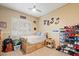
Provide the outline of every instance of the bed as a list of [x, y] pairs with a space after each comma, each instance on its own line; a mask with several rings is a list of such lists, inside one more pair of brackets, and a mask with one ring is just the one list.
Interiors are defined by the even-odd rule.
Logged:
[[31, 53], [32, 52], [45, 46], [44, 41], [45, 43], [46, 37], [46, 35], [41, 33], [39, 36], [36, 32], [36, 34], [27, 36], [21, 38], [22, 44], [22, 52], [25, 54]]
[[27, 42], [31, 44], [35, 44], [43, 41], [47, 38], [45, 36], [41, 36], [35, 35], [30, 35], [32, 36], [27, 36]]

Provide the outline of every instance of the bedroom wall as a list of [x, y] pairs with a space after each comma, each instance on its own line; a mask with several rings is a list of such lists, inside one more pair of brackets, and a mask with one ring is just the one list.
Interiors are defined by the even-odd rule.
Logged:
[[[2, 32], [2, 39], [3, 39], [9, 35], [11, 31], [11, 21], [12, 17], [17, 18], [17, 20], [20, 19], [21, 14], [22, 16], [26, 16], [26, 19], [30, 21], [32, 26], [32, 31], [33, 33], [37, 31], [38, 31], [38, 26], [37, 23], [38, 25], [38, 18], [32, 16], [19, 12], [13, 10], [0, 6], [0, 21], [8, 22], [7, 23], [7, 28], [3, 29]], [[34, 27], [36, 27], [37, 29], [36, 31], [34, 31]], [[33, 23], [33, 21], [36, 21], [36, 24]]]
[[[79, 4], [67, 4], [62, 7], [55, 10], [44, 16], [39, 18], [39, 31], [44, 32], [48, 32], [49, 37], [52, 37], [56, 42], [56, 46], [59, 45], [59, 32], [53, 32], [53, 30], [61, 28], [63, 28], [63, 26], [68, 25], [72, 25], [79, 24]], [[44, 24], [44, 20], [49, 20], [53, 17], [55, 18], [58, 17], [60, 18], [60, 23], [56, 25], [57, 24], [52, 24], [48, 26], [45, 26]]]

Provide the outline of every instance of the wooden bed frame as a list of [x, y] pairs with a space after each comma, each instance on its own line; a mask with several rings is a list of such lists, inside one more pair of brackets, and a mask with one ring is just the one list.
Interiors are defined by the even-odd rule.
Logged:
[[29, 54], [30, 53], [43, 47], [48, 44], [45, 43], [45, 41], [39, 42], [41, 43], [33, 44], [29, 44], [27, 41], [27, 39], [22, 38], [21, 41], [22, 42], [21, 49], [24, 55], [25, 54]]

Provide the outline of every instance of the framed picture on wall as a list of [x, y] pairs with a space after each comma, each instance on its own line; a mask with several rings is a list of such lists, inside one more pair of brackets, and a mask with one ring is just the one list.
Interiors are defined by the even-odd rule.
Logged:
[[36, 24], [36, 21], [34, 21], [32, 22]]
[[0, 21], [0, 28], [6, 28], [7, 27], [7, 23], [3, 21]]

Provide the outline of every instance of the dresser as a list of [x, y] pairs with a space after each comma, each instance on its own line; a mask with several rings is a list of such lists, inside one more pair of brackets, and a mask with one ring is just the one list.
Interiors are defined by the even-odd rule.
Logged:
[[1, 34], [1, 30], [0, 32], [0, 57], [2, 54], [2, 43]]

